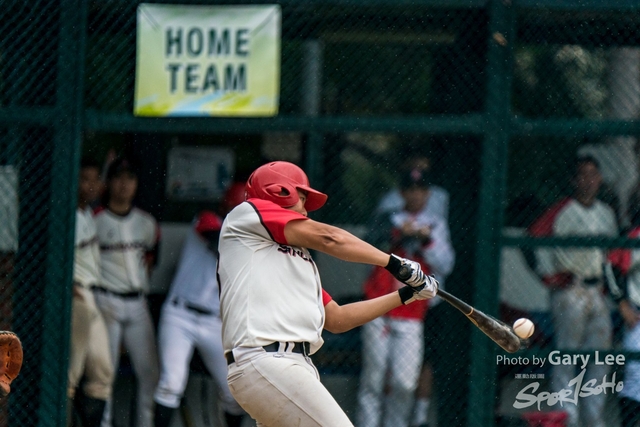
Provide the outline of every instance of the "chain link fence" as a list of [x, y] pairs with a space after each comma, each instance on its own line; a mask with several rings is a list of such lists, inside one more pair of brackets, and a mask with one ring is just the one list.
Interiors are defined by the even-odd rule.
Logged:
[[50, 1], [16, 2], [3, 2], [0, 25], [3, 35], [0, 45], [0, 116], [0, 174], [1, 208], [0, 231], [2, 266], [2, 328], [14, 331], [22, 338], [25, 356], [21, 377], [12, 385], [12, 393], [0, 403], [0, 425], [46, 425], [53, 426], [62, 425], [65, 414], [65, 392], [71, 276], [73, 236], [73, 213], [78, 145], [69, 135], [73, 132], [75, 117], [65, 107], [73, 97], [68, 82], [61, 82], [60, 77], [73, 62], [63, 65], [69, 44], [61, 35], [73, 17], [62, 6], [62, 2]]
[[[521, 359], [505, 358], [498, 362], [497, 414], [505, 426], [520, 418], [533, 422], [618, 425], [635, 426], [637, 408], [629, 409], [626, 398], [637, 401], [634, 353], [639, 348], [632, 321], [625, 318], [608, 284], [605, 263], [612, 261], [618, 285], [628, 277], [629, 292], [633, 292], [633, 275], [618, 258], [635, 252], [630, 241], [623, 249], [613, 242], [618, 236], [626, 237], [635, 227], [635, 194], [638, 182], [636, 131], [625, 131], [616, 121], [638, 119], [640, 58], [630, 16], [626, 11], [575, 11], [523, 8], [515, 16], [517, 42], [513, 49], [512, 111], [523, 126], [510, 138], [503, 233], [507, 241], [531, 244], [504, 247], [501, 254], [500, 315], [509, 324], [521, 317], [532, 318], [537, 327]], [[539, 246], [523, 236], [551, 237], [550, 245]], [[625, 354], [621, 357], [604, 363], [605, 354]], [[588, 355], [590, 361], [578, 362], [573, 356]], [[566, 392], [565, 405], [560, 404], [562, 393]], [[587, 388], [580, 388], [589, 380], [594, 380]], [[576, 405], [566, 402], [577, 396]], [[544, 392], [561, 394], [544, 396]], [[580, 236], [582, 241], [569, 241]]]
[[[638, 148], [640, 92], [639, 8], [624, 2], [582, 2], [422, 1], [397, 3], [385, 1], [282, 2], [281, 86], [278, 117], [266, 119], [138, 118], [132, 116], [136, 61], [136, 12], [140, 2], [131, 0], [5, 0], [2, 10], [0, 49], [0, 327], [18, 332], [25, 347], [25, 364], [9, 398], [0, 403], [0, 426], [65, 426], [66, 388], [74, 211], [78, 162], [81, 153], [103, 160], [111, 150], [142, 159], [138, 203], [166, 226], [187, 222], [206, 204], [197, 200], [176, 200], [167, 195], [166, 180], [169, 153], [177, 147], [221, 148], [234, 153], [233, 179], [244, 180], [253, 169], [268, 160], [283, 159], [305, 166], [313, 186], [329, 194], [329, 201], [313, 218], [342, 227], [389, 250], [392, 236], [379, 219], [385, 197], [407, 183], [408, 170], [425, 167], [431, 201], [440, 200], [440, 215], [455, 254], [453, 268], [442, 275], [447, 290], [508, 324], [523, 316], [533, 320], [537, 328], [518, 354], [505, 353], [452, 307], [443, 302], [429, 308], [423, 332], [411, 341], [424, 343], [425, 355], [416, 358], [414, 375], [427, 360], [432, 379], [404, 383], [402, 404], [409, 407], [407, 426], [528, 426], [543, 418], [544, 425], [569, 425], [561, 412], [572, 407], [542, 393], [571, 388], [575, 383], [552, 382], [555, 367], [567, 366], [564, 378], [572, 379], [581, 372], [580, 356], [614, 357], [605, 374], [614, 388], [596, 396], [578, 398], [583, 425], [592, 417], [604, 417], [605, 425], [631, 427], [620, 398], [635, 398], [615, 389], [619, 380], [630, 394], [635, 385], [632, 364], [640, 342], [630, 319], [608, 292], [600, 265], [609, 260], [618, 278], [628, 277], [630, 299], [634, 303], [634, 268], [637, 220]], [[362, 327], [341, 335], [325, 334], [325, 346], [313, 357], [323, 380], [356, 425], [371, 408], [362, 402], [363, 383], [374, 374], [363, 366], [371, 344]], [[315, 254], [325, 288], [339, 303], [362, 300], [371, 269]], [[602, 340], [576, 343], [558, 338], [577, 333], [594, 319], [601, 319]], [[125, 396], [131, 375], [126, 366], [120, 370], [117, 405], [127, 414], [132, 403]], [[391, 370], [384, 379], [380, 400], [392, 399], [398, 385]], [[150, 299], [157, 312], [167, 285], [161, 282]], [[424, 407], [414, 403], [425, 396], [431, 400], [425, 418], [414, 419]], [[265, 2], [221, 1], [215, 4], [253, 4]], [[586, 194], [599, 198], [595, 213]], [[592, 159], [575, 167], [579, 155]], [[207, 1], [187, 1], [183, 4], [213, 4]], [[387, 232], [385, 241], [373, 237]], [[207, 401], [215, 406], [214, 391]]]

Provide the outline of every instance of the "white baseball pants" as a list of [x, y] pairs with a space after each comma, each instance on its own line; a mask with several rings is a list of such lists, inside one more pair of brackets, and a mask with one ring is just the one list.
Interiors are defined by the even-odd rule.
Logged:
[[111, 395], [114, 376], [114, 371], [108, 341], [108, 335], [103, 317], [97, 307], [92, 292], [88, 289], [77, 286], [77, 291], [81, 293], [81, 297], [74, 296], [72, 303], [71, 343], [68, 377], [68, 397], [73, 398], [81, 377], [85, 374], [84, 392], [89, 397], [100, 400], [108, 400]]
[[[158, 381], [158, 361], [154, 329], [146, 298], [142, 296], [135, 298], [124, 298], [111, 294], [95, 292], [96, 302], [102, 313], [105, 321], [109, 337], [109, 343], [114, 369], [117, 373], [120, 357], [120, 347], [122, 343], [130, 358], [137, 382], [137, 400], [136, 427], [153, 427], [153, 417], [154, 409], [153, 394]], [[112, 402], [108, 401], [101, 427], [112, 427]]]
[[278, 353], [266, 352], [261, 348], [238, 348], [233, 350], [236, 362], [229, 365], [228, 381], [231, 392], [237, 401], [256, 422], [258, 427], [353, 427], [352, 423], [339, 405], [320, 381], [318, 371], [308, 357], [298, 353]]
[[[358, 411], [357, 426], [362, 427], [406, 427], [409, 423], [414, 401], [414, 396], [422, 366], [424, 349], [423, 336], [424, 324], [422, 319], [407, 319], [380, 317], [362, 326], [362, 367], [358, 397]], [[385, 395], [385, 386], [389, 387], [389, 393]]]
[[[612, 343], [612, 322], [610, 313], [603, 295], [601, 286], [589, 286], [581, 283], [577, 283], [567, 289], [553, 291], [550, 298], [552, 315], [554, 323], [556, 348], [563, 350], [583, 350], [587, 351], [609, 349]], [[563, 409], [569, 414], [569, 426], [600, 427], [605, 427], [604, 410], [607, 396], [603, 394], [579, 399], [578, 406], [571, 404], [566, 404]], [[579, 367], [571, 365], [558, 365], [553, 367], [552, 374], [552, 391], [559, 391], [569, 387], [569, 382], [579, 374]], [[586, 369], [584, 381], [595, 379], [600, 382], [609, 371], [609, 367], [605, 365], [595, 365], [591, 362]]]
[[197, 348], [205, 365], [218, 387], [221, 404], [223, 410], [233, 415], [241, 415], [243, 411], [231, 394], [227, 381], [227, 364], [224, 354], [221, 335], [222, 322], [220, 318], [214, 315], [199, 314], [180, 306], [175, 306], [169, 302], [164, 304], [161, 315], [158, 334], [159, 355], [161, 370], [159, 382], [154, 395], [154, 400], [164, 406], [172, 408], [178, 408], [188, 381], [190, 363], [195, 348]]

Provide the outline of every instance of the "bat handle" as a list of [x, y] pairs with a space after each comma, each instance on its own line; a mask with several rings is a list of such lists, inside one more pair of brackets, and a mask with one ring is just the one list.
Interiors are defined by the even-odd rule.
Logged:
[[473, 307], [472, 307], [455, 296], [441, 289], [438, 289], [437, 294], [439, 296], [464, 314], [468, 316], [474, 311]]

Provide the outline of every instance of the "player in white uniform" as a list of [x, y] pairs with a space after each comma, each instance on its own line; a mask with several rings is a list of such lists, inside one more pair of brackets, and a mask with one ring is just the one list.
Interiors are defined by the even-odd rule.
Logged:
[[[299, 167], [287, 162], [271, 162], [256, 169], [247, 182], [247, 199], [228, 214], [222, 226], [219, 247], [220, 257], [218, 267], [223, 325], [223, 345], [229, 367], [228, 382], [232, 393], [238, 402], [257, 422], [259, 427], [326, 426], [337, 427], [352, 426], [351, 421], [319, 380], [318, 372], [309, 357], [321, 347], [323, 328], [335, 333], [343, 332], [365, 323], [403, 304], [433, 297], [437, 290], [437, 280], [424, 275], [418, 263], [385, 253], [341, 229], [308, 219], [307, 212], [319, 209], [325, 202], [328, 196], [311, 188], [306, 175]], [[308, 249], [318, 250], [344, 260], [382, 266], [408, 286], [374, 299], [340, 306], [322, 289], [317, 269]]]
[[[437, 337], [437, 328], [434, 332], [428, 331], [434, 323], [424, 320], [433, 314], [426, 311], [431, 300], [399, 307], [363, 326], [362, 331], [362, 366], [358, 396], [358, 425], [365, 427], [377, 426], [396, 427], [408, 425], [415, 393], [423, 364], [423, 355]], [[412, 169], [403, 172], [400, 182], [404, 204], [401, 209], [389, 214], [384, 214], [374, 220], [376, 239], [368, 241], [383, 250], [389, 250], [420, 263], [424, 271], [434, 275], [441, 285], [448, 274], [452, 271], [455, 259], [455, 253], [450, 241], [448, 224], [441, 216], [435, 215], [425, 207], [430, 199], [430, 187], [424, 170]], [[402, 285], [379, 267], [375, 267], [365, 282], [364, 287], [365, 297], [370, 298], [382, 295]], [[425, 368], [431, 373], [430, 360], [425, 358]], [[424, 418], [420, 423], [426, 422], [427, 408], [423, 408]], [[431, 339], [423, 340], [424, 331]], [[378, 234], [385, 231], [386, 235]]]
[[[99, 427], [104, 411], [106, 402], [111, 395], [114, 373], [109, 350], [108, 337], [104, 320], [96, 305], [91, 289], [100, 282], [100, 268], [99, 247], [96, 227], [90, 205], [97, 197], [102, 184], [100, 177], [100, 164], [84, 158], [80, 166], [78, 196], [78, 206], [76, 212], [76, 223], [73, 280], [73, 290], [71, 336], [71, 346], [68, 376], [69, 411], [74, 405], [84, 427]], [[83, 385], [83, 394], [76, 395], [76, 390], [83, 375], [87, 378]]]
[[189, 364], [195, 347], [199, 352], [205, 365], [217, 384], [227, 427], [240, 427], [244, 412], [230, 393], [226, 379], [227, 367], [222, 346], [221, 330], [222, 326], [219, 309], [219, 288], [216, 274], [218, 237], [222, 221], [218, 216], [207, 210], [198, 215], [186, 238], [177, 271], [162, 309], [158, 335], [161, 371], [160, 378], [154, 397], [156, 403], [155, 416], [155, 427], [169, 427], [173, 413], [178, 408], [186, 386], [189, 374]]
[[[434, 298], [429, 301], [429, 315], [424, 318], [424, 359], [416, 393], [414, 412], [411, 427], [427, 427], [427, 422], [433, 391], [433, 363], [437, 355], [435, 350], [440, 336], [436, 334], [438, 328], [433, 326], [443, 322], [440, 313], [444, 307], [437, 307], [442, 299]], [[367, 240], [378, 247], [376, 240], [385, 239], [391, 231], [388, 226], [381, 226], [380, 220], [387, 216], [404, 210], [406, 202], [401, 190], [402, 185], [393, 188], [383, 196], [376, 208], [376, 223], [372, 226]], [[428, 192], [426, 200], [420, 214], [441, 218], [448, 230], [449, 202], [449, 193], [445, 189], [428, 182]], [[431, 162], [429, 157], [421, 153], [416, 153], [412, 146], [405, 156], [408, 160], [404, 166], [405, 171], [417, 172], [428, 179]], [[437, 277], [439, 281], [440, 288], [445, 289], [444, 276]]]
[[[119, 158], [112, 163], [107, 172], [107, 188], [106, 207], [95, 215], [101, 254], [101, 284], [93, 289], [96, 301], [105, 319], [107, 326], [114, 369], [119, 366], [121, 342], [128, 352], [137, 381], [137, 404], [136, 427], [153, 427], [153, 395], [158, 379], [158, 362], [154, 329], [147, 301], [149, 271], [155, 261], [159, 239], [158, 225], [152, 216], [132, 205], [137, 189], [137, 177], [134, 167], [127, 159]], [[108, 402], [102, 426], [111, 427], [112, 411]]]
[[[566, 351], [589, 351], [610, 349], [612, 342], [612, 322], [607, 300], [604, 293], [603, 266], [606, 259], [605, 251], [597, 247], [577, 248], [539, 248], [536, 253], [538, 265], [536, 269], [550, 290], [551, 313], [554, 321], [556, 348]], [[573, 180], [574, 194], [554, 205], [529, 227], [529, 233], [534, 236], [602, 236], [613, 237], [618, 235], [616, 216], [612, 208], [596, 198], [602, 179], [597, 161], [589, 156], [579, 158], [576, 162]], [[563, 409], [569, 414], [568, 426], [604, 427], [606, 423], [603, 415], [606, 395], [589, 396], [585, 402], [579, 401], [578, 405], [565, 404]], [[574, 365], [553, 366], [551, 387], [554, 392], [566, 389], [577, 373]], [[584, 381], [601, 380], [608, 372], [609, 366], [589, 363]]]

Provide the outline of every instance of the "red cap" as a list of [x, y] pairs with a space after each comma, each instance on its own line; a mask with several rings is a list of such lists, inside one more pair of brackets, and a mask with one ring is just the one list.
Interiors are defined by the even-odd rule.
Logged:
[[209, 231], [220, 231], [222, 224], [222, 220], [216, 215], [210, 211], [204, 211], [200, 213], [196, 223], [195, 228], [197, 232], [201, 233]]
[[246, 185], [246, 190], [248, 198], [257, 198], [271, 201], [283, 207], [290, 207], [294, 205], [298, 202], [299, 198], [297, 191], [298, 189], [307, 193], [307, 199], [305, 205], [306, 211], [313, 211], [318, 209], [324, 205], [328, 196], [310, 187], [308, 178], [304, 171], [299, 167], [292, 163], [281, 161], [276, 161], [261, 166], [254, 171], [249, 178]]
[[246, 184], [243, 182], [233, 182], [227, 189], [224, 196], [222, 204], [225, 211], [228, 212], [232, 210], [236, 206], [246, 200]]

